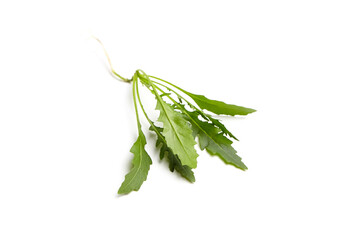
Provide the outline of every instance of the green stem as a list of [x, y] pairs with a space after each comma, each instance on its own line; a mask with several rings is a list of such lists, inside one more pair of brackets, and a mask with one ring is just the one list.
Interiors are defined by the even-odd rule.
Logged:
[[165, 143], [165, 140], [161, 133], [158, 131], [156, 127], [148, 116], [145, 110], [140, 97], [138, 86], [138, 81], [136, 81], [136, 93], [139, 104], [142, 110], [145, 117], [156, 133]]
[[[175, 104], [179, 106], [180, 104], [170, 96], [168, 95], [165, 96], [167, 97]], [[160, 91], [160, 92], [164, 94], [165, 92], [166, 94], [166, 92], [157, 86], [154, 87]]]
[[133, 98], [134, 104], [136, 115], [137, 122], [139, 134], [140, 134], [141, 128], [141, 126], [139, 118], [137, 103], [136, 98], [136, 92], [135, 92], [137, 84], [138, 78], [137, 73], [135, 73], [133, 77]]
[[153, 76], [149, 76], [149, 77], [159, 80], [168, 84], [176, 88], [186, 94], [187, 94], [190, 93], [185, 90], [167, 81], [157, 77]]
[[207, 119], [206, 114], [200, 109], [194, 105], [190, 103], [187, 99], [182, 96], [176, 91], [163, 84], [156, 81], [151, 81], [154, 83], [163, 87], [164, 87], [170, 91], [171, 91], [176, 94], [178, 98], [183, 100], [192, 108], [196, 110], [201, 113], [202, 116], [206, 119]]
[[[150, 85], [153, 89], [155, 95], [159, 98], [161, 98], [157, 92], [156, 89], [157, 89], [163, 93], [165, 93], [162, 89], [155, 85], [153, 84], [156, 83], [168, 89], [173, 92], [179, 97], [187, 102], [189, 105], [202, 113], [204, 113], [199, 109], [197, 108], [189, 102], [183, 97], [174, 90], [162, 84], [155, 81], [150, 80], [150, 77], [157, 79], [166, 83], [186, 93], [186, 91], [182, 89], [171, 83], [156, 77], [151, 76], [148, 76], [145, 72], [141, 70], [137, 70], [136, 73], [142, 74], [146, 79], [149, 83]], [[180, 104], [177, 103], [172, 97], [168, 96], [167, 96], [169, 99], [179, 106]]]

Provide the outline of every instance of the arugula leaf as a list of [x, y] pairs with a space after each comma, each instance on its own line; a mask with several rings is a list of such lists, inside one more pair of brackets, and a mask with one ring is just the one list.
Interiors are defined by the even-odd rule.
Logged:
[[186, 165], [192, 168], [196, 168], [197, 164], [196, 160], [198, 156], [194, 147], [196, 143], [192, 136], [192, 131], [186, 120], [182, 116], [181, 114], [177, 112], [170, 106], [159, 97], [157, 97], [158, 102], [157, 103], [156, 109], [160, 111], [160, 115], [158, 121], [163, 123], [163, 134], [168, 146], [172, 149], [173, 153], [177, 155], [181, 161], [182, 165]]
[[187, 91], [167, 81], [157, 77], [152, 76], [148, 76], [150, 77], [161, 81], [170, 85], [181, 91], [193, 99], [196, 103], [201, 109], [205, 109], [216, 114], [222, 114], [234, 116], [235, 115], [246, 115], [254, 112], [257, 111], [253, 109], [226, 103], [220, 101], [208, 99], [203, 95], [194, 94]]
[[185, 91], [186, 94], [193, 99], [196, 103], [201, 109], [205, 109], [216, 114], [222, 114], [234, 116], [235, 115], [247, 115], [247, 114], [255, 112], [256, 110], [235, 105], [231, 104], [227, 104], [223, 102], [209, 99], [202, 95], [193, 94], [189, 92]]
[[179, 173], [190, 182], [195, 182], [195, 177], [193, 172], [189, 166], [183, 165], [182, 165], [180, 160], [177, 155], [174, 154], [172, 150], [168, 147], [162, 134], [163, 128], [158, 127], [153, 124], [152, 124], [150, 128], [150, 130], [154, 131], [157, 135], [156, 147], [161, 146], [160, 149], [160, 159], [164, 159], [166, 152], [167, 154], [167, 158], [169, 162], [169, 168], [172, 173], [175, 170]]
[[238, 141], [238, 139], [228, 130], [227, 129], [220, 121], [221, 120], [216, 119], [211, 116], [207, 114], [208, 115], [206, 115], [209, 120], [215, 125], [221, 129], [223, 133], [227, 134], [229, 136]]
[[216, 155], [222, 159], [225, 163], [233, 165], [238, 168], [243, 170], [247, 170], [246, 165], [242, 162], [241, 157], [238, 156], [236, 151], [231, 145], [233, 142], [224, 136], [220, 133], [220, 129], [209, 123], [199, 120], [197, 112], [189, 112], [184, 109], [186, 116], [188, 116], [191, 122], [194, 133], [195, 136], [196, 134], [199, 138], [199, 145], [201, 150], [205, 149], [212, 155]]
[[146, 139], [142, 131], [139, 128], [139, 135], [136, 141], [133, 145], [130, 151], [135, 155], [132, 161], [133, 166], [129, 173], [125, 177], [125, 179], [122, 184], [118, 191], [118, 194], [126, 194], [132, 191], [138, 191], [142, 184], [147, 178], [148, 172], [152, 163], [151, 158], [145, 150]]
[[[156, 109], [160, 111], [160, 114], [158, 118], [158, 121], [163, 123], [163, 135], [165, 138], [167, 144], [172, 150], [174, 154], [178, 156], [180, 160], [182, 165], [186, 165], [192, 168], [196, 168], [197, 164], [197, 160], [198, 155], [194, 147], [196, 143], [192, 136], [192, 131], [189, 125], [182, 115], [164, 101], [157, 91], [157, 88], [146, 73], [139, 70], [135, 73], [139, 75], [141, 80], [144, 79], [151, 85], [151, 89], [148, 87], [151, 92], [155, 95], [157, 102]], [[169, 97], [170, 96], [163, 91], [162, 92], [165, 96]]]
[[133, 98], [136, 116], [138, 129], [138, 133], [139, 135], [136, 141], [130, 150], [134, 155], [132, 162], [133, 166], [129, 173], [125, 177], [125, 179], [119, 189], [117, 194], [126, 194], [132, 192], [130, 191], [135, 191], [139, 190], [144, 181], [147, 179], [148, 172], [152, 163], [151, 159], [147, 152], [145, 151], [146, 139], [141, 129], [141, 125], [140, 123], [138, 111], [135, 91], [138, 87], [137, 74], [135, 73], [133, 80]]
[[[139, 103], [140, 106], [144, 114], [144, 115], [150, 124], [150, 130], [154, 131], [157, 135], [158, 138], [156, 142], [156, 146], [157, 146], [161, 145], [160, 152], [160, 159], [164, 159], [165, 153], [167, 153], [167, 158], [169, 162], [169, 166], [171, 173], [175, 170], [181, 174], [186, 179], [191, 182], [195, 182], [195, 179], [194, 174], [191, 169], [191, 168], [185, 165], [182, 165], [180, 160], [177, 155], [174, 154], [172, 150], [168, 147], [166, 143], [165, 138], [162, 134], [163, 128], [162, 128], [155, 126], [154, 122], [151, 121], [146, 112], [142, 103], [139, 93], [138, 88], [138, 84], [136, 84], [136, 93]], [[159, 96], [167, 96], [170, 94], [163, 93], [163, 94]], [[155, 94], [153, 91], [151, 92]]]

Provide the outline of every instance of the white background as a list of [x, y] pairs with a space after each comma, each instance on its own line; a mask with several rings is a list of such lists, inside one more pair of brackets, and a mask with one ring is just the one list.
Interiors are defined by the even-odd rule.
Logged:
[[[286, 1], [118, 1], [1, 1], [0, 9], [0, 239], [182, 239], [334, 239], [360, 239], [359, 154], [359, 116], [360, 10], [359, 1], [322, 1], [318, 0]], [[104, 41], [116, 71], [129, 78], [138, 67], [149, 74], [164, 78], [190, 91], [227, 102], [257, 109], [255, 114], [234, 119], [222, 116], [223, 121], [240, 141], [233, 144], [250, 170], [243, 172], [204, 152], [199, 151], [198, 167], [195, 171], [196, 183], [191, 184], [169, 171], [166, 162], [159, 161], [153, 135], [148, 134], [146, 121], [141, 121], [148, 140], [147, 150], [154, 160], [147, 179], [139, 191], [119, 198], [116, 193], [128, 170], [132, 155], [129, 150], [137, 136], [135, 117], [131, 95], [131, 85], [117, 81], [109, 73], [107, 63], [99, 45], [91, 37], [92, 33]], [[144, 93], [148, 109], [155, 117], [154, 98]]]

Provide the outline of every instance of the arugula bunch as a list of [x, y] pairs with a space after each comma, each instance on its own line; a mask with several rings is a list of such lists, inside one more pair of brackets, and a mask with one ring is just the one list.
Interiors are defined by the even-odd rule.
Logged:
[[[211, 155], [215, 155], [222, 159], [225, 163], [230, 164], [242, 170], [246, 170], [247, 168], [238, 155], [235, 149], [230, 145], [234, 142], [230, 139], [238, 140], [219, 120], [203, 111], [206, 110], [215, 114], [221, 114], [233, 116], [238, 115], [246, 115], [256, 111], [256, 110], [209, 99], [205, 96], [191, 93], [167, 81], [153, 76], [149, 76], [143, 70], [137, 70], [131, 79], [124, 78], [115, 72], [111, 64], [110, 58], [104, 49], [110, 65], [112, 73], [125, 82], [132, 82], [133, 100], [136, 114], [138, 133], [138, 137], [130, 150], [134, 155], [132, 162], [132, 167], [119, 189], [117, 194], [125, 194], [139, 190], [144, 181], [146, 180], [152, 161], [149, 155], [145, 150], [146, 140], [140, 124], [138, 106], [140, 106], [143, 114], [151, 126], [149, 130], [154, 132], [157, 137], [156, 146], [160, 148], [160, 159], [166, 158], [169, 163], [169, 167], [172, 172], [175, 170], [190, 182], [195, 182], [195, 178], [192, 169], [196, 168], [198, 155], [194, 147], [196, 143], [196, 137], [201, 150], [206, 149]], [[156, 126], [155, 122], [149, 118], [143, 106], [139, 92], [139, 83], [146, 87], [154, 95], [157, 102], [156, 109], [161, 112], [156, 122], [162, 123], [162, 127]], [[195, 104], [192, 104], [188, 99], [192, 99]]]

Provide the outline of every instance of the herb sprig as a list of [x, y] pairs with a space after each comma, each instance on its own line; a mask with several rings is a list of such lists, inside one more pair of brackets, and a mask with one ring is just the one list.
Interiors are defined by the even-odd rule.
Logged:
[[[126, 79], [114, 71], [109, 57], [104, 48], [105, 53], [110, 65], [111, 71], [116, 77], [125, 82], [132, 83], [133, 100], [136, 116], [138, 132], [138, 137], [130, 150], [134, 156], [132, 160], [132, 168], [126, 176], [118, 191], [118, 194], [127, 194], [133, 191], [139, 190], [144, 181], [146, 181], [149, 169], [152, 162], [151, 158], [145, 149], [146, 141], [145, 135], [142, 131], [139, 116], [139, 107], [150, 125], [149, 130], [153, 131], [157, 137], [156, 146], [160, 148], [160, 159], [166, 158], [169, 163], [169, 168], [171, 172], [176, 171], [190, 182], [195, 182], [195, 178], [192, 169], [196, 168], [198, 155], [194, 147], [198, 143], [194, 140], [197, 138], [200, 149], [202, 150], [206, 149], [209, 154], [217, 156], [226, 163], [234, 166], [242, 170], [246, 170], [247, 168], [238, 155], [235, 149], [230, 145], [234, 142], [230, 138], [238, 140], [220, 121], [209, 114], [203, 111], [206, 110], [215, 114], [220, 115], [220, 114], [233, 116], [238, 115], [246, 115], [255, 112], [256, 110], [209, 99], [205, 96], [191, 93], [179, 87], [174, 84], [160, 78], [147, 75], [143, 70], [137, 70], [131, 79]], [[156, 109], [161, 112], [156, 122], [162, 123], [162, 127], [157, 126], [155, 122], [151, 120], [146, 112], [141, 99], [139, 91], [139, 83], [146, 87], [155, 97], [157, 102]], [[99, 39], [95, 38], [100, 44], [104, 47]], [[196, 104], [192, 104], [188, 98], [189, 98]]]

